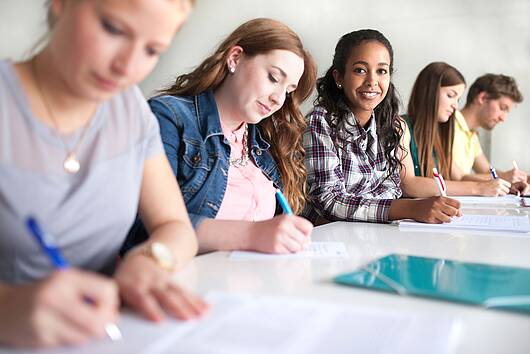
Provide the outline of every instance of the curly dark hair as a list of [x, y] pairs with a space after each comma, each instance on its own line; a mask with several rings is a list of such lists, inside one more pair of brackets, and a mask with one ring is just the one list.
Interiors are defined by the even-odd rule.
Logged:
[[[350, 131], [351, 125], [347, 122], [346, 117], [351, 111], [346, 104], [347, 100], [342, 89], [338, 88], [333, 75], [335, 69], [342, 77], [346, 71], [346, 64], [354, 48], [368, 41], [376, 41], [385, 46], [390, 56], [390, 75], [394, 70], [394, 56], [392, 46], [386, 37], [377, 30], [365, 29], [351, 32], [341, 37], [336, 46], [332, 64], [324, 76], [317, 80], [317, 89], [318, 95], [314, 102], [315, 105], [321, 106], [327, 110], [326, 121], [335, 132], [344, 132], [348, 134], [337, 134], [337, 136], [351, 136]], [[402, 167], [401, 158], [402, 151], [400, 143], [403, 132], [401, 121], [399, 116], [400, 100], [395, 86], [390, 82], [388, 91], [382, 102], [375, 108], [374, 112], [376, 121], [377, 135], [389, 167], [386, 179]], [[342, 143], [344, 147], [348, 142], [347, 138]]]

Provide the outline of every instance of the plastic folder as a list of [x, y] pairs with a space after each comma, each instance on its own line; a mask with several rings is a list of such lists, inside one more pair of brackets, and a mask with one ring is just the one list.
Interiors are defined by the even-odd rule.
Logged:
[[478, 305], [490, 308], [496, 308], [505, 310], [530, 313], [530, 269], [513, 267], [463, 262], [442, 259], [393, 254], [374, 261], [357, 271], [340, 275], [334, 278], [335, 282], [340, 284], [396, 293], [402, 295], [418, 296]]

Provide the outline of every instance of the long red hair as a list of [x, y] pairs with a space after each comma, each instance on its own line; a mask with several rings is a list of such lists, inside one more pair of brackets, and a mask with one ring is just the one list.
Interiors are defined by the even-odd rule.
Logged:
[[250, 57], [267, 53], [273, 50], [287, 50], [296, 54], [304, 60], [304, 71], [299, 81], [297, 89], [293, 93], [287, 95], [283, 106], [270, 117], [261, 121], [258, 125], [265, 138], [271, 145], [270, 151], [278, 166], [285, 194], [294, 212], [298, 213], [304, 208], [306, 197], [306, 178], [307, 174], [304, 162], [304, 151], [302, 143], [302, 137], [306, 124], [299, 107], [301, 103], [309, 97], [313, 89], [316, 79], [316, 66], [311, 56], [304, 48], [299, 36], [283, 23], [271, 19], [259, 18], [242, 24], [224, 40], [211, 56], [207, 58], [190, 73], [178, 76], [174, 84], [168, 88], [161, 91], [161, 93], [178, 96], [183, 95], [196, 95], [211, 89], [215, 91], [222, 83], [229, 73], [226, 62], [230, 49], [236, 46], [242, 47], [244, 54]]

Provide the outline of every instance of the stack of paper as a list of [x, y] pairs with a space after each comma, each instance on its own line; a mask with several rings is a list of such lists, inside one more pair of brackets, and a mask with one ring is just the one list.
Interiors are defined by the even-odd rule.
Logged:
[[[123, 334], [123, 341], [100, 340], [80, 348], [58, 349], [38, 351], [38, 354], [111, 354], [115, 353], [154, 354], [200, 353], [217, 354], [320, 354], [324, 353], [345, 354], [355, 353], [372, 354], [392, 353], [397, 354], [448, 354], [453, 352], [461, 330], [459, 322], [439, 314], [431, 315], [395, 310], [372, 308], [359, 305], [341, 305], [295, 298], [267, 297], [255, 297], [217, 293], [206, 297], [212, 307], [211, 313], [204, 319], [185, 323], [169, 320], [160, 325], [143, 320], [130, 314], [122, 316], [120, 324]], [[2, 354], [24, 353], [22, 351], [0, 350]]]
[[530, 231], [530, 221], [528, 216], [516, 216], [482, 215], [475, 215], [471, 214], [453, 218], [451, 222], [439, 224], [430, 224], [407, 220], [403, 220], [399, 222], [399, 227], [407, 229], [414, 228], [419, 228], [423, 229], [427, 228], [440, 229], [465, 229], [478, 230], [497, 231], [520, 232], [526, 233]]

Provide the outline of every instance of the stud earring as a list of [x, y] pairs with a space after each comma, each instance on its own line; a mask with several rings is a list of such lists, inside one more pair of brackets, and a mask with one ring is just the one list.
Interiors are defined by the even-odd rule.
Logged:
[[235, 72], [235, 67], [231, 66], [229, 68], [229, 72], [232, 74], [236, 73]]
[[336, 84], [338, 89], [342, 89], [342, 84], [338, 83]]

